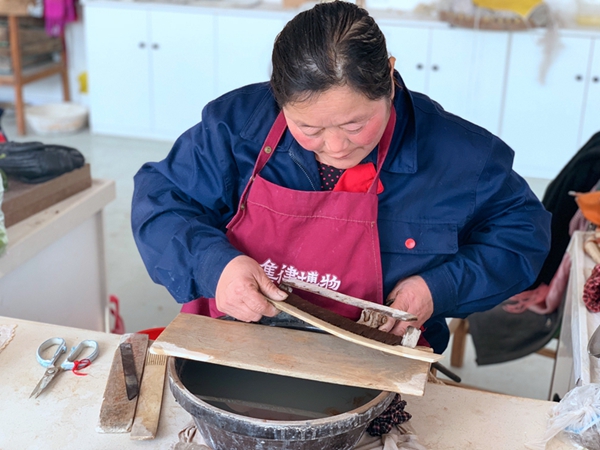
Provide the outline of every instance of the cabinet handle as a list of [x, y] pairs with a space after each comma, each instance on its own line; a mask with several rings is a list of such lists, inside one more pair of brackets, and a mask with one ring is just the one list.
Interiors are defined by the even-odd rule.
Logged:
[[146, 44], [144, 42], [140, 42], [138, 45], [138, 47], [142, 49], [145, 48]]
[[437, 71], [439, 70], [439, 66], [437, 65], [433, 65], [432, 68], [433, 71]]
[[600, 81], [600, 77], [596, 76], [595, 77], [594, 76], [592, 80], [594, 83], [598, 83]]
[[423, 68], [423, 64], [420, 63], [416, 65], [417, 70], [422, 70]]
[[152, 45], [152, 49], [156, 49], [155, 50], [159, 48], [159, 44], [155, 43], [153, 44]]
[[575, 79], [578, 81], [582, 81], [583, 78], [582, 75], [576, 75]]

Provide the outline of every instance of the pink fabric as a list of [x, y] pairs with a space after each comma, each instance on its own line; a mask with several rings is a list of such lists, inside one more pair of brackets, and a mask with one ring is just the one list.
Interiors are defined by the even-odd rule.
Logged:
[[67, 23], [77, 20], [77, 17], [75, 5], [75, 0], [44, 0], [44, 16], [46, 32], [49, 36], [58, 37], [62, 37], [64, 34], [64, 28]]
[[[379, 145], [378, 168], [372, 183], [366, 193], [320, 191], [297, 191], [273, 184], [261, 177], [259, 173], [274, 152], [260, 151], [251, 180], [246, 187], [237, 213], [228, 226], [228, 237], [233, 246], [260, 263], [268, 276], [277, 284], [287, 278], [295, 278], [381, 304], [383, 299], [382, 272], [377, 225], [378, 202], [377, 191], [380, 170], [387, 154], [395, 122], [394, 109]], [[353, 320], [358, 320], [361, 309], [312, 294], [302, 292], [302, 297], [312, 302]], [[182, 307], [182, 312], [206, 314], [207, 308], [212, 318], [223, 315], [216, 307], [214, 299], [197, 299]], [[274, 149], [287, 126], [284, 116], [280, 114], [262, 148], [269, 146]]]
[[590, 223], [584, 216], [581, 210], [579, 208], [571, 220], [569, 224], [569, 235], [573, 235], [574, 231], [581, 230], [588, 230]]
[[568, 282], [571, 264], [571, 260], [569, 254], [565, 253], [560, 265], [550, 283], [550, 285], [542, 284], [533, 290], [525, 291], [510, 298], [510, 303], [503, 305], [503, 309], [510, 313], [521, 313], [527, 310], [540, 314], [549, 314], [555, 311], [562, 301]]

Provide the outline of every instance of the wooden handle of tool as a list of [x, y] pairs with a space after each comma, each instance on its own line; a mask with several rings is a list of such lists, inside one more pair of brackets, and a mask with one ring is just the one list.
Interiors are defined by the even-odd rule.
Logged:
[[597, 243], [596, 244], [595, 238], [587, 238], [584, 244], [584, 250], [596, 264], [600, 264], [600, 250]]

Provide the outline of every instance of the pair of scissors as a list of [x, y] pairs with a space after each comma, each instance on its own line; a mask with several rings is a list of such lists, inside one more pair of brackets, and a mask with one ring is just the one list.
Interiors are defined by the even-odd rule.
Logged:
[[[85, 340], [81, 342], [76, 346], [72, 348], [65, 361], [61, 364], [57, 364], [57, 361], [61, 355], [67, 351], [66, 341], [62, 338], [54, 337], [45, 341], [38, 347], [36, 355], [38, 361], [46, 370], [42, 378], [38, 383], [30, 396], [37, 398], [48, 386], [55, 377], [63, 371], [86, 368], [98, 355], [98, 342], [91, 340]], [[56, 344], [57, 348], [54, 354], [50, 359], [45, 359], [42, 354], [48, 349]], [[76, 359], [82, 352], [86, 348], [92, 349], [90, 353], [78, 361]]]

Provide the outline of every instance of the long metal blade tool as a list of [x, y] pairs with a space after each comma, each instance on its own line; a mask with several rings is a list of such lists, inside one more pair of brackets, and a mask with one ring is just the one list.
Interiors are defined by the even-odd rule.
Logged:
[[139, 394], [139, 384], [136, 372], [135, 361], [131, 343], [123, 343], [119, 345], [122, 362], [128, 401], [133, 399]]
[[286, 279], [280, 287], [285, 288], [287, 286], [320, 295], [326, 298], [363, 309], [376, 311], [398, 320], [405, 321], [413, 321], [418, 320], [416, 316], [407, 312], [399, 310], [389, 307], [347, 295], [309, 283], [294, 279]]

